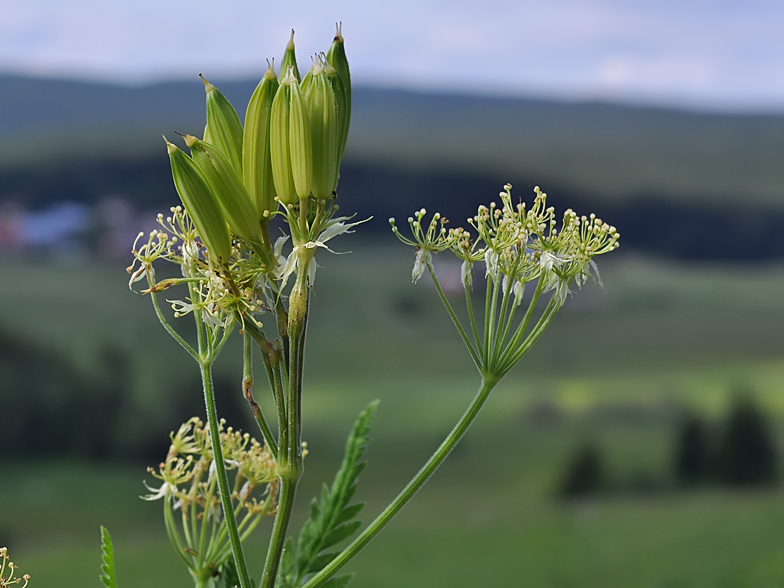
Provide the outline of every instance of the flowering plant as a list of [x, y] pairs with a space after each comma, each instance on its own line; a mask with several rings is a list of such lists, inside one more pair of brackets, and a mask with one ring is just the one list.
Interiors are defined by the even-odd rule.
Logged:
[[[0, 549], [0, 588], [8, 588], [19, 585], [23, 582], [25, 583], [19, 587], [22, 588], [26, 588], [31, 577], [27, 574], [15, 577], [18, 567], [9, 559], [8, 550], [5, 546]], [[8, 576], [4, 575], [7, 573], [9, 574]]]
[[[316, 271], [315, 255], [334, 237], [351, 231], [359, 223], [337, 213], [336, 199], [340, 164], [347, 139], [351, 110], [351, 80], [340, 27], [327, 53], [315, 56], [311, 70], [301, 78], [291, 38], [280, 66], [280, 80], [271, 64], [249, 102], [243, 127], [235, 110], [217, 88], [205, 80], [208, 122], [202, 139], [185, 134], [190, 156], [166, 139], [174, 183], [184, 206], [173, 207], [169, 216], [158, 215], [159, 228], [134, 244], [129, 286], [141, 280], [163, 327], [198, 364], [202, 378], [207, 424], [193, 418], [172, 435], [170, 452], [153, 475], [162, 482], [145, 499], [163, 499], [165, 524], [172, 543], [198, 586], [252, 586], [243, 540], [269, 515], [274, 519], [260, 582], [261, 588], [342, 587], [351, 577], [335, 574], [379, 532], [432, 475], [470, 426], [495, 386], [531, 348], [566, 301], [572, 289], [600, 276], [592, 257], [618, 248], [618, 231], [592, 215], [586, 217], [567, 210], [560, 222], [538, 187], [531, 207], [513, 201], [509, 184], [500, 195], [500, 205], [481, 206], [465, 227], [447, 228], [447, 220], [436, 213], [427, 222], [424, 208], [408, 219], [410, 236], [404, 235], [390, 218], [394, 235], [415, 250], [414, 283], [427, 271], [480, 376], [479, 391], [462, 417], [421, 470], [371, 524], [359, 533], [361, 503], [352, 503], [376, 402], [368, 406], [359, 416], [349, 436], [344, 460], [333, 482], [311, 506], [310, 516], [295, 540], [288, 532], [305, 453], [301, 408], [306, 332]], [[212, 378], [212, 364], [236, 330], [243, 339], [242, 392], [256, 421], [263, 444], [226, 426], [217, 416]], [[468, 320], [461, 322], [440, 285], [433, 267], [433, 253], [451, 250], [462, 262], [462, 281]], [[252, 360], [262, 359], [276, 410], [270, 419], [253, 396]], [[176, 320], [190, 315], [195, 323], [195, 344], [163, 312], [158, 297], [182, 289], [169, 300]], [[104, 584], [115, 587], [109, 534], [104, 535]], [[179, 266], [180, 277], [158, 279], [155, 267], [160, 260]], [[270, 222], [282, 227], [283, 235], [272, 241]], [[341, 550], [332, 548], [353, 536], [353, 540]], [[474, 312], [475, 300], [485, 307], [480, 314]], [[478, 263], [484, 274], [474, 280]], [[482, 277], [486, 287], [473, 289]]]

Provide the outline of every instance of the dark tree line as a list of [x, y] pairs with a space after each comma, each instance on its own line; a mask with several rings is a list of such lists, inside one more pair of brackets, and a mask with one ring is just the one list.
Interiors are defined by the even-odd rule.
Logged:
[[[190, 381], [185, 381], [176, 389], [166, 389], [165, 399], [153, 408], [141, 409], [134, 404], [130, 387], [130, 365], [123, 352], [110, 346], [106, 347], [99, 358], [100, 367], [95, 373], [85, 374], [54, 350], [43, 348], [21, 337], [0, 331], [0, 459], [39, 457], [76, 457], [96, 460], [117, 459], [156, 462], [168, 449], [170, 430], [194, 415], [203, 415], [204, 411], [200, 382], [196, 376]], [[231, 422], [246, 424], [248, 411], [235, 382], [226, 382], [217, 377], [215, 384], [218, 390], [236, 390], [237, 394], [221, 394], [221, 414]], [[144, 435], [123, 435], [130, 421], [134, 427], [144, 427]], [[157, 414], [151, 415], [143, 410], [154, 410]]]
[[[759, 260], [784, 258], [784, 233], [779, 228], [784, 222], [784, 210], [759, 207], [728, 208], [691, 204], [688, 198], [673, 199], [664, 194], [632, 194], [621, 202], [599, 200], [591, 194], [547, 185], [551, 200], [559, 209], [572, 208], [579, 212], [601, 208], [601, 217], [621, 230], [624, 250], [637, 250], [656, 256], [682, 259]], [[514, 185], [514, 196], [530, 202], [536, 179], [532, 177], [503, 178], [444, 169], [420, 169], [349, 162], [342, 166], [339, 193], [340, 208], [361, 218], [374, 217], [363, 228], [363, 234], [388, 233], [388, 217], [404, 219], [423, 206], [430, 211], [438, 210], [456, 225], [475, 213], [477, 203], [495, 195], [507, 180]], [[53, 163], [45, 167], [0, 169], [0, 199], [13, 198], [25, 207], [43, 208], [64, 200], [93, 204], [109, 194], [123, 196], [139, 209], [165, 209], [178, 202], [167, 158], [160, 156], [151, 158], [93, 159]]]
[[719, 431], [714, 431], [706, 421], [693, 414], [686, 417], [681, 424], [675, 451], [675, 472], [677, 481], [684, 486], [712, 483], [720, 483], [733, 486], [747, 486], [771, 484], [778, 479], [778, 455], [774, 437], [765, 416], [749, 397], [745, 396], [736, 399], [726, 420]]
[[[775, 484], [779, 478], [779, 456], [774, 435], [770, 424], [761, 410], [748, 395], [738, 395], [735, 399], [726, 417], [718, 426], [693, 413], [685, 414], [678, 424], [672, 459], [674, 481], [682, 488], [712, 485], [721, 485], [729, 487], [751, 487]], [[568, 498], [592, 495], [611, 488], [604, 456], [599, 445], [592, 442], [584, 444], [575, 451], [567, 465], [558, 490], [561, 496]]]

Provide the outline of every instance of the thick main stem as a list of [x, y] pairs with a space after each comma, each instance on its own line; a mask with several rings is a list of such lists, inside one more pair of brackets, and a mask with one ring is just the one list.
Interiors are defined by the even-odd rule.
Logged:
[[[272, 433], [259, 405], [255, 400], [253, 393], [252, 354], [251, 335], [245, 330], [243, 337], [243, 379], [242, 384], [243, 390], [243, 394], [250, 407], [256, 421], [263, 435], [265, 442], [276, 460], [278, 456], [278, 445]], [[270, 377], [270, 383], [274, 386], [274, 378]], [[272, 376], [271, 372], [267, 373]]]
[[281, 438], [278, 457], [278, 472], [281, 482], [281, 491], [277, 512], [263, 572], [260, 588], [274, 588], [283, 551], [294, 502], [297, 485], [302, 473], [301, 402], [304, 361], [304, 350], [309, 300], [309, 289], [307, 281], [307, 268], [313, 252], [306, 250], [299, 260], [299, 269], [296, 282], [289, 297], [289, 304], [287, 332], [289, 342], [288, 371], [288, 388], [286, 396], [286, 425]]
[[302, 588], [315, 588], [321, 585], [331, 577], [362, 549], [403, 507], [427, 481], [446, 458], [473, 422], [498, 381], [497, 377], [484, 378], [478, 391], [468, 408], [456, 425], [439, 447], [417, 474], [386, 509], [342, 552], [328, 565], [305, 584]]
[[250, 580], [232, 505], [229, 484], [224, 462], [220, 440], [220, 434], [215, 401], [211, 370], [211, 362], [203, 360], [199, 363], [201, 372], [207, 415], [209, 424], [211, 443], [219, 488], [220, 497], [224, 515], [224, 523], [229, 534], [232, 550], [241, 588], [251, 588]]
[[280, 562], [286, 539], [286, 534], [290, 520], [295, 498], [298, 479], [281, 479], [281, 490], [278, 503], [278, 510], [273, 528], [262, 578], [260, 584], [260, 588], [274, 588], [276, 581]]

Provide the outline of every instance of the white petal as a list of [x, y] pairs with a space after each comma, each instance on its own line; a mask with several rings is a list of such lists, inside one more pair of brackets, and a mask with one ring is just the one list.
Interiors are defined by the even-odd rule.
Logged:
[[472, 269], [473, 263], [467, 260], [464, 260], [461, 266], [461, 281], [466, 289], [471, 289], [472, 285], [473, 270]]
[[275, 257], [277, 258], [281, 257], [283, 247], [286, 242], [289, 238], [288, 234], [277, 238], [273, 247], [273, 252]]

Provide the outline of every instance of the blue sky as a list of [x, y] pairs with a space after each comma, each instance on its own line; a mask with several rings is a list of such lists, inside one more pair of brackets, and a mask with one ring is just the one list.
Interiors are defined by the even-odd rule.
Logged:
[[300, 62], [309, 62], [307, 54], [327, 49], [337, 19], [342, 21], [355, 83], [488, 94], [537, 96], [576, 99], [595, 98], [724, 110], [784, 110], [784, 2], [771, 0], [719, 1], [541, 0], [450, 0], [375, 2], [371, 0], [333, 0], [329, 2], [220, 0], [136, 0], [129, 2], [103, 0], [0, 0], [0, 71], [45, 76], [70, 77], [135, 84], [166, 79], [192, 77], [202, 70], [209, 78], [240, 78], [261, 76], [266, 57], [280, 57], [291, 27], [295, 29]]

